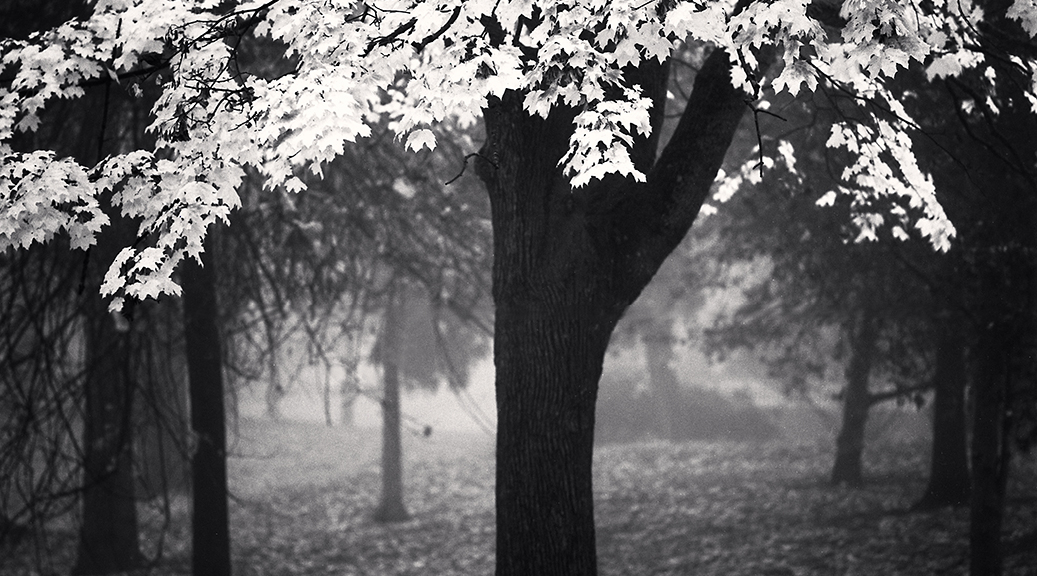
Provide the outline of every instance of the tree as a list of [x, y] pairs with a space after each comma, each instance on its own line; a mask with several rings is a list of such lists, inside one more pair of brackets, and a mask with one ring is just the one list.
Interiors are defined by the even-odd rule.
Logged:
[[383, 384], [382, 409], [383, 419], [382, 486], [381, 499], [373, 514], [377, 522], [396, 522], [408, 520], [410, 516], [403, 502], [400, 389], [401, 342], [403, 338], [403, 286], [398, 282], [392, 282], [388, 289], [382, 328], [378, 345], [378, 354], [383, 373]]
[[[928, 388], [931, 327], [936, 313], [926, 285], [901, 263], [896, 255], [912, 246], [888, 237], [863, 243], [852, 242], [858, 231], [847, 225], [854, 213], [848, 203], [840, 202], [817, 213], [826, 193], [841, 182], [830, 170], [846, 161], [836, 152], [826, 152], [822, 141], [833, 118], [844, 118], [853, 112], [844, 105], [828, 106], [834, 98], [818, 103], [782, 103], [780, 128], [783, 136], [777, 143], [767, 139], [768, 160], [776, 164], [762, 176], [754, 154], [717, 191], [719, 214], [711, 217], [710, 227], [718, 237], [709, 255], [718, 263], [717, 283], [742, 287], [742, 302], [707, 330], [707, 350], [720, 357], [740, 347], [758, 352], [773, 376], [783, 380], [788, 394], [833, 396], [826, 382], [838, 379], [842, 384], [834, 396], [842, 402], [841, 427], [836, 438], [831, 483], [858, 486], [863, 483], [862, 457], [870, 408], [886, 400], [921, 400], [920, 393]], [[795, 162], [786, 161], [792, 148], [814, 151]], [[739, 188], [745, 188], [732, 199], [727, 198]]]
[[932, 443], [929, 478], [926, 490], [912, 508], [922, 510], [951, 505], [963, 505], [968, 503], [971, 490], [967, 449], [967, 423], [965, 409], [967, 378], [965, 338], [958, 328], [959, 322], [942, 326], [937, 346], [933, 381], [934, 385]]
[[[495, 360], [498, 398], [497, 573], [591, 574], [596, 571], [591, 473], [594, 402], [605, 349], [615, 323], [695, 221], [747, 105], [759, 92], [762, 75], [779, 56], [785, 66], [769, 85], [794, 92], [815, 86], [818, 74], [871, 101], [894, 106], [881, 83], [904, 65], [963, 35], [956, 7], [934, 4], [907, 11], [893, 3], [848, 4], [838, 15], [831, 5], [794, 2], [720, 4], [618, 2], [583, 5], [500, 2], [356, 4], [335, 9], [320, 3], [274, 1], [232, 5], [146, 3], [131, 10], [124, 2], [100, 3], [92, 18], [71, 22], [31, 42], [5, 42], [5, 64], [13, 69], [0, 120], [5, 198], [17, 190], [16, 202], [0, 214], [4, 245], [46, 241], [63, 226], [76, 246], [90, 245], [99, 226], [94, 192], [127, 182], [117, 198], [128, 215], [141, 218], [141, 235], [149, 241], [121, 252], [103, 289], [117, 309], [127, 297], [140, 298], [178, 291], [170, 276], [182, 258], [200, 258], [205, 228], [234, 209], [244, 165], [260, 171], [270, 187], [303, 188], [294, 170], [307, 165], [317, 171], [349, 141], [368, 133], [371, 117], [386, 113], [414, 149], [434, 144], [426, 125], [481, 110], [488, 136], [474, 162], [490, 194], [494, 242]], [[14, 130], [32, 130], [41, 106], [51, 94], [75, 96], [80, 83], [117, 76], [129, 81], [160, 69], [167, 82], [155, 112], [156, 149], [119, 155], [89, 169], [41, 151], [15, 151], [7, 142]], [[848, 147], [857, 157], [851, 172], [862, 186], [838, 190], [860, 201], [893, 195], [920, 207], [919, 231], [943, 248], [953, 233], [922, 174], [882, 168], [914, 165], [903, 122], [882, 118], [873, 125], [839, 125], [831, 145]], [[665, 105], [666, 58], [688, 35], [716, 44], [697, 76], [693, 93], [673, 134], [660, 152], [657, 130]], [[251, 35], [269, 36], [284, 44], [294, 72], [274, 78], [241, 74], [235, 64], [236, 46]], [[1011, 15], [1034, 33], [1033, 6], [1025, 0], [1012, 5]], [[828, 21], [841, 33], [828, 36], [817, 19]], [[67, 56], [74, 65], [54, 69], [49, 63]], [[59, 173], [82, 175], [70, 189]], [[910, 215], [892, 214], [910, 227]]]
[[942, 290], [961, 315], [953, 329], [966, 334], [966, 366], [972, 398], [970, 528], [970, 573], [975, 576], [1001, 573], [1002, 532], [1006, 485], [1014, 449], [1029, 442], [1017, 433], [1032, 428], [1037, 320], [1037, 219], [1037, 168], [1032, 160], [1037, 154], [1037, 144], [1032, 137], [1037, 125], [1033, 109], [1033, 85], [1026, 71], [1016, 66], [1014, 53], [1031, 43], [1035, 31], [1032, 16], [1021, 25], [1013, 19], [1027, 11], [1006, 1], [981, 2], [987, 24], [969, 32], [958, 53], [939, 57], [924, 71], [907, 76], [900, 87], [908, 111], [926, 134], [917, 147], [925, 165], [930, 166], [943, 203], [959, 231], [950, 255], [954, 258], [950, 287]]
[[[71, 310], [52, 305], [57, 298], [79, 300], [72, 283], [56, 283], [64, 289], [35, 302], [31, 296], [23, 300], [15, 290], [6, 294], [40, 316], [26, 318], [30, 325], [71, 311], [73, 315], [60, 320], [56, 332], [70, 332], [83, 339], [82, 376], [65, 382], [82, 406], [82, 433], [76, 437], [81, 462], [79, 486], [82, 516], [73, 575], [111, 574], [138, 568], [144, 563], [139, 544], [134, 475], [134, 400], [140, 389], [134, 358], [138, 344], [125, 315], [111, 316], [103, 303], [93, 297]], [[118, 151], [121, 143], [105, 141], [106, 132], [130, 122], [125, 99], [112, 95], [111, 86], [100, 85], [89, 88], [82, 96], [85, 107], [103, 111], [100, 115], [86, 114], [70, 105], [58, 106], [55, 114], [32, 134], [22, 135], [18, 146], [49, 148], [83, 163], [96, 162], [103, 153]], [[7, 5], [0, 13], [3, 23], [2, 37], [19, 38], [38, 33], [67, 19], [85, 16], [88, 12], [85, 2], [44, 2], [31, 5]], [[128, 240], [126, 221], [109, 209], [112, 234], [97, 244], [80, 265], [79, 286], [97, 289], [110, 262]], [[32, 397], [48, 388], [36, 386], [56, 377], [50, 373], [41, 381], [32, 376], [25, 387], [31, 391], [20, 408], [29, 410], [25, 423], [34, 421], [33, 411], [42, 407]], [[53, 363], [72, 363], [68, 348], [44, 352], [37, 347], [33, 352], [50, 356]], [[82, 322], [81, 332], [67, 322], [78, 315]], [[79, 411], [59, 400], [54, 408]], [[51, 472], [61, 474], [51, 459]], [[64, 247], [49, 246], [49, 250], [68, 250]], [[10, 333], [16, 341], [21, 339], [16, 331]], [[57, 365], [44, 370], [62, 370]], [[48, 345], [45, 338], [35, 344]], [[32, 469], [32, 458], [24, 464]], [[20, 319], [11, 318], [14, 328]]]
[[219, 331], [216, 321], [218, 309], [213, 266], [204, 264], [211, 261], [208, 252], [201, 262], [190, 262], [184, 267], [182, 280], [184, 288], [183, 303], [186, 352], [190, 384], [191, 427], [197, 440], [192, 461], [193, 494], [192, 537], [192, 575], [197, 576], [222, 576], [231, 574], [226, 457], [226, 434]]
[[[135, 569], [142, 565], [144, 557], [140, 554], [133, 468], [133, 412], [134, 396], [138, 393], [132, 360], [133, 334], [128, 326], [119, 326], [120, 319], [108, 314], [102, 302], [92, 298], [87, 308], [84, 337], [86, 346], [84, 429], [82, 440], [84, 448], [83, 477], [83, 518], [74, 575], [114, 574]], [[114, 256], [113, 252], [102, 249], [99, 255]]]

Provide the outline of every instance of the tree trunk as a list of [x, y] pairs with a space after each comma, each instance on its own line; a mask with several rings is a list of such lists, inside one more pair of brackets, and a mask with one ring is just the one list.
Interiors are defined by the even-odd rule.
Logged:
[[323, 385], [322, 389], [323, 399], [323, 405], [325, 421], [325, 425], [330, 428], [334, 425], [332, 414], [331, 401], [332, 394], [331, 373], [331, 367], [329, 362], [325, 361], [323, 368]]
[[217, 322], [217, 307], [212, 251], [215, 242], [207, 241], [201, 265], [190, 258], [183, 263], [182, 279], [186, 350], [189, 378], [191, 424], [196, 440], [193, 464], [192, 576], [230, 576], [231, 570], [226, 459], [226, 436], [220, 338]]
[[341, 400], [341, 426], [348, 428], [355, 426], [355, 403], [360, 393], [359, 384], [359, 333], [359, 328], [352, 327], [353, 333], [347, 335], [346, 352], [343, 358], [344, 377], [340, 388]]
[[681, 440], [681, 415], [683, 414], [680, 384], [674, 371], [669, 362], [674, 358], [673, 349], [673, 339], [670, 321], [665, 321], [662, 326], [657, 327], [651, 332], [642, 336], [646, 357], [650, 386], [657, 405], [657, 420], [654, 424], [661, 437], [673, 441]]
[[972, 468], [972, 491], [970, 503], [970, 576], [1001, 576], [1003, 551], [1001, 536], [1010, 456], [1008, 410], [1013, 354], [1018, 354], [1015, 329], [1012, 324], [1013, 300], [1018, 295], [1011, 292], [1011, 270], [999, 268], [998, 261], [986, 262], [988, 268], [981, 271], [977, 296], [982, 320], [977, 335], [973, 400], [974, 405], [971, 458]]
[[77, 558], [72, 574], [79, 576], [120, 573], [139, 568], [143, 559], [139, 551], [138, 528], [134, 489], [132, 446], [132, 400], [135, 393], [130, 358], [130, 331], [119, 329], [100, 298], [94, 297], [89, 305], [86, 326], [87, 367], [85, 385], [83, 488], [82, 499], [83, 520], [80, 530]]
[[595, 401], [607, 343], [618, 313], [609, 318], [601, 268], [587, 248], [580, 211], [556, 165], [567, 144], [572, 118], [556, 112], [547, 120], [528, 117], [516, 102], [504, 102], [486, 112], [488, 137], [514, 158], [501, 158], [487, 180], [491, 201], [494, 236], [494, 278], [495, 321], [494, 356], [498, 418], [496, 458], [496, 571], [497, 575], [592, 575], [597, 572], [592, 490], [592, 462]]
[[400, 397], [400, 380], [399, 359], [402, 322], [401, 313], [401, 303], [397, 288], [390, 289], [386, 310], [379, 354], [383, 370], [383, 382], [384, 386], [382, 404], [383, 423], [382, 462], [382, 490], [380, 503], [373, 513], [373, 518], [379, 522], [399, 522], [408, 520], [410, 516], [403, 503], [402, 459]]
[[745, 109], [745, 95], [731, 85], [727, 53], [717, 49], [707, 58], [696, 79], [695, 88], [665, 150], [656, 158], [655, 150], [666, 96], [667, 66], [647, 62], [626, 76], [657, 103], [651, 112], [655, 137], [636, 138], [631, 156], [635, 165], [648, 176], [643, 184], [612, 176], [575, 190], [558, 167], [573, 132], [574, 111], [558, 107], [546, 118], [532, 117], [523, 109], [522, 95], [511, 93], [490, 102], [484, 112], [487, 140], [475, 164], [490, 196], [494, 243], [493, 294], [495, 305], [494, 356], [498, 418], [496, 458], [496, 575], [591, 576], [597, 571], [593, 510], [592, 465], [595, 402], [607, 345], [616, 322], [687, 233], [708, 193]]
[[937, 349], [934, 379], [933, 432], [929, 482], [925, 493], [912, 509], [921, 510], [968, 504], [971, 488], [969, 473], [965, 410], [966, 372], [964, 336], [959, 325], [944, 327]]
[[832, 484], [839, 485], [859, 486], [863, 484], [862, 459], [868, 414], [871, 404], [869, 389], [869, 381], [878, 333], [876, 323], [872, 318], [866, 317], [851, 340], [851, 357], [845, 372], [847, 383], [844, 392], [842, 426], [836, 442], [836, 455], [831, 477]]

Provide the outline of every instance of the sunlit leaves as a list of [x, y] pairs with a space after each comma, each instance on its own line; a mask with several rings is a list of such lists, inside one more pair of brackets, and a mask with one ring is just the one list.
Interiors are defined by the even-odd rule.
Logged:
[[576, 116], [576, 128], [571, 139], [569, 152], [560, 161], [575, 188], [583, 186], [595, 179], [599, 179], [610, 173], [632, 176], [635, 180], [644, 181], [645, 176], [636, 169], [627, 151], [635, 135], [647, 135], [651, 130], [648, 110], [651, 105], [650, 100], [631, 90], [627, 95], [628, 99], [601, 103], [597, 106]]
[[1033, 0], [1015, 0], [1007, 13], [1008, 17], [1019, 21], [1028, 34], [1032, 37], [1037, 35], [1037, 1]]
[[[838, 191], [851, 197], [855, 214], [853, 218], [859, 230], [858, 240], [874, 240], [878, 229], [886, 223], [886, 216], [868, 210], [875, 200], [883, 198], [906, 202], [907, 207], [922, 214], [913, 225], [939, 250], [944, 251], [950, 249], [950, 240], [954, 234], [954, 228], [936, 198], [936, 191], [931, 177], [920, 170], [913, 152], [910, 139], [903, 129], [883, 119], [876, 119], [874, 125], [858, 124], [836, 124], [826, 145], [831, 148], [843, 147], [849, 151], [856, 160], [842, 171], [841, 177], [848, 185], [839, 186]], [[887, 212], [897, 226], [908, 227], [910, 219], [908, 212], [901, 205], [896, 205]], [[826, 196], [822, 199], [829, 202], [832, 197]]]
[[63, 230], [69, 235], [72, 248], [84, 249], [94, 243], [96, 233], [108, 223], [108, 218], [99, 208], [94, 189], [82, 167], [70, 159], [56, 159], [50, 151], [39, 151], [29, 154], [9, 154], [0, 158], [0, 253], [11, 247], [27, 248], [36, 242], [47, 242], [58, 232]]

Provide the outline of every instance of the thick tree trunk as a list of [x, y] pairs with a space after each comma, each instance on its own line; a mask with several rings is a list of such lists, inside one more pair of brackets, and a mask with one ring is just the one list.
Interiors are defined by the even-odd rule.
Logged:
[[670, 322], [666, 321], [654, 331], [642, 337], [645, 350], [650, 386], [656, 402], [658, 418], [654, 425], [662, 438], [674, 441], [681, 440], [681, 426], [682, 402], [680, 384], [674, 371], [669, 362], [674, 358], [673, 349], [673, 339]]
[[487, 139], [476, 165], [490, 195], [494, 240], [495, 361], [498, 420], [496, 467], [497, 575], [590, 576], [597, 573], [592, 488], [594, 408], [605, 352], [616, 321], [687, 233], [707, 195], [735, 131], [745, 111], [744, 94], [731, 85], [727, 54], [718, 50], [709, 57], [698, 74], [693, 94], [665, 150], [653, 164], [666, 93], [667, 67], [649, 63], [627, 74], [627, 79], [640, 84], [656, 104], [652, 116], [656, 137], [636, 140], [632, 156], [635, 165], [648, 175], [644, 185], [614, 176], [575, 190], [557, 168], [572, 134], [575, 111], [557, 108], [546, 119], [531, 117], [523, 110], [521, 95], [509, 93], [484, 109]]
[[580, 575], [597, 573], [592, 493], [592, 466], [594, 411], [597, 389], [611, 326], [600, 319], [581, 297], [583, 289], [574, 282], [552, 294], [504, 293], [498, 298], [495, 349], [498, 419], [496, 496], [497, 510], [497, 574]]
[[207, 249], [203, 256], [203, 266], [189, 258], [183, 265], [182, 280], [186, 349], [189, 377], [191, 424], [196, 440], [193, 464], [192, 576], [230, 576], [231, 570], [226, 457], [226, 436], [222, 374], [221, 342], [217, 322], [217, 308], [212, 251], [215, 242], [207, 242]]
[[74, 575], [92, 575], [122, 573], [140, 567], [143, 559], [139, 551], [138, 526], [134, 490], [132, 447], [132, 400], [135, 393], [130, 360], [130, 331], [118, 329], [114, 320], [107, 312], [105, 303], [96, 297], [91, 299], [86, 325], [87, 369], [85, 385], [84, 449], [82, 507], [83, 516]]
[[382, 411], [383, 416], [382, 469], [382, 490], [380, 503], [373, 513], [373, 518], [379, 522], [399, 522], [408, 520], [410, 516], [405, 507], [403, 495], [399, 360], [402, 322], [401, 313], [401, 304], [396, 289], [391, 289], [386, 309], [379, 356], [383, 367], [383, 388]]
[[913, 508], [920, 510], [968, 504], [971, 487], [969, 473], [965, 411], [966, 371], [964, 335], [959, 326], [944, 328], [938, 345], [934, 378], [933, 431], [929, 481], [926, 491]]
[[878, 333], [875, 321], [870, 318], [865, 318], [854, 337], [852, 343], [851, 357], [845, 372], [847, 382], [843, 397], [843, 413], [842, 426], [836, 441], [836, 454], [831, 477], [832, 484], [839, 485], [859, 486], [863, 484], [862, 459], [868, 414], [871, 404], [871, 397], [869, 391], [869, 381]]
[[494, 228], [495, 369], [498, 418], [496, 466], [497, 575], [580, 576], [597, 574], [592, 489], [592, 461], [595, 400], [608, 340], [618, 311], [608, 317], [606, 266], [588, 248], [584, 216], [555, 164], [567, 145], [572, 117], [556, 112], [548, 121], [528, 117], [516, 101], [508, 101], [486, 111], [489, 140], [498, 142], [501, 151], [513, 156], [497, 160], [493, 175], [488, 177]]

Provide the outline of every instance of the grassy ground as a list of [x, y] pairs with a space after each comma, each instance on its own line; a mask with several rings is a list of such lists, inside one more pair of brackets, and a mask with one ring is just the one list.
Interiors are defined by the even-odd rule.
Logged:
[[[903, 512], [923, 489], [926, 461], [924, 445], [901, 445], [869, 450], [866, 465], [870, 484], [859, 490], [829, 487], [824, 483], [830, 460], [826, 447], [713, 442], [673, 444], [658, 442], [601, 447], [596, 456], [596, 511], [600, 573], [604, 575], [663, 574], [795, 576], [965, 574], [967, 511]], [[236, 575], [470, 575], [493, 573], [493, 440], [484, 434], [434, 433], [429, 439], [410, 435], [405, 438], [406, 503], [414, 519], [400, 524], [380, 525], [369, 520], [379, 495], [378, 431], [329, 429], [318, 424], [241, 421], [230, 463], [233, 550]], [[1009, 575], [1037, 575], [1037, 463], [1032, 456], [1017, 466], [1005, 535]], [[155, 569], [156, 574], [187, 574], [189, 565], [188, 504], [182, 497], [171, 504], [172, 519], [161, 542], [156, 535], [146, 540], [150, 554], [161, 544], [164, 558]], [[58, 530], [49, 560], [58, 574], [70, 555], [71, 534]], [[142, 506], [143, 521], [154, 533], [164, 520], [154, 504]]]

